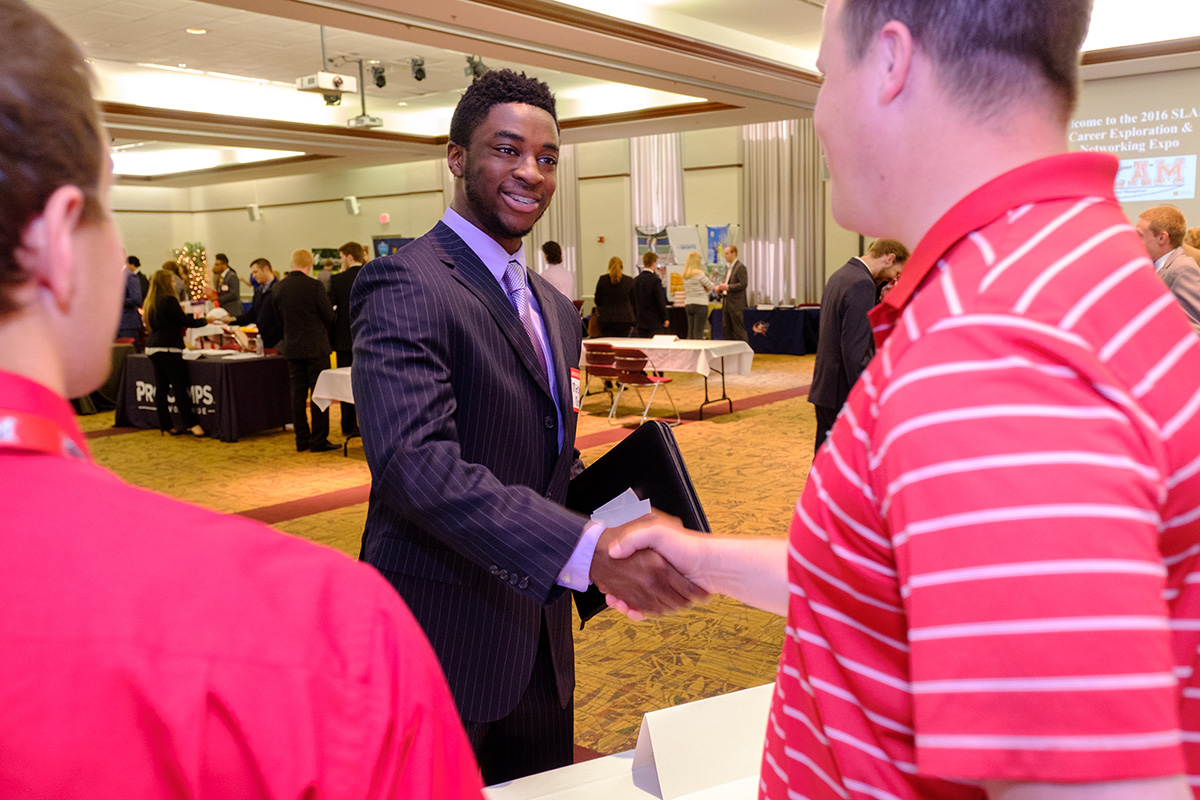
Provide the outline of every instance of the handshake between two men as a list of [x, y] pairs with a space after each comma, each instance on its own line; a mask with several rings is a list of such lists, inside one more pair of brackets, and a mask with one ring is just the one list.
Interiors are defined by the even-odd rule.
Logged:
[[707, 598], [710, 593], [722, 593], [763, 610], [782, 615], [786, 614], [788, 600], [786, 538], [709, 536], [686, 530], [677, 518], [655, 511], [624, 525], [605, 530], [597, 544], [591, 567], [591, 581], [605, 594], [609, 605], [636, 621], [652, 616], [669, 613]]

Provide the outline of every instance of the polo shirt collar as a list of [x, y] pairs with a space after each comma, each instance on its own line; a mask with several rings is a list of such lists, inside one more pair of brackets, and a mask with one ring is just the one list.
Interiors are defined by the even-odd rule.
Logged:
[[503, 278], [510, 260], [515, 260], [521, 264], [523, 276], [526, 263], [523, 241], [517, 252], [510, 255], [490, 236], [457, 213], [453, 208], [448, 207], [441, 221], [452, 229], [480, 259], [492, 275], [503, 288]]
[[44, 385], [12, 372], [0, 371], [0, 404], [4, 409], [38, 416], [48, 420], [58, 426], [61, 430], [78, 447], [79, 452], [90, 458], [84, 437], [79, 427], [74, 411], [69, 402]]
[[1014, 208], [1028, 204], [1074, 197], [1101, 197], [1114, 200], [1114, 183], [1119, 163], [1113, 155], [1095, 152], [1077, 152], [1057, 155], [1034, 161], [1003, 174], [973, 191], [955, 205], [929, 229], [910, 257], [896, 286], [872, 313], [872, 319], [896, 319], [943, 255], [969, 234], [986, 226]]

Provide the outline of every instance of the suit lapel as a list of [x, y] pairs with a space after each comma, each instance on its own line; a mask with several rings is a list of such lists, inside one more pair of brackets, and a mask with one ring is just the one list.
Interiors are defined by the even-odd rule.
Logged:
[[480, 299], [540, 389], [550, 396], [550, 389], [547, 377], [542, 370], [528, 335], [506, 293], [477, 255], [445, 223], [439, 222], [432, 231], [441, 259], [451, 270], [454, 277]]
[[541, 309], [545, 329], [552, 353], [550, 357], [553, 365], [559, 399], [558, 404], [564, 427], [563, 445], [555, 462], [555, 469], [564, 468], [568, 470], [574, 459], [574, 444], [577, 427], [578, 415], [573, 408], [570, 369], [578, 364], [579, 353], [567, 354], [566, 345], [571, 339], [569, 325], [579, 325], [577, 316], [573, 313], [568, 318], [560, 313], [561, 303], [555, 299], [559, 292], [540, 276], [529, 272], [529, 283]]
[[529, 284], [540, 308], [547, 337], [551, 350], [550, 359], [556, 381], [560, 407], [569, 409], [571, 394], [569, 383], [569, 366], [564, 347], [562, 325], [555, 308], [554, 298], [551, 292], [558, 293], [540, 275], [536, 275], [530, 271], [528, 275]]

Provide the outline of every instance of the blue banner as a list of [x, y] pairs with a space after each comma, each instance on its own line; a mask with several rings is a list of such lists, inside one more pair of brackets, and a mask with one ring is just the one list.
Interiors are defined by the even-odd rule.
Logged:
[[722, 226], [707, 226], [707, 235], [708, 239], [707, 254], [707, 264], [723, 264], [723, 250], [729, 239], [729, 225]]

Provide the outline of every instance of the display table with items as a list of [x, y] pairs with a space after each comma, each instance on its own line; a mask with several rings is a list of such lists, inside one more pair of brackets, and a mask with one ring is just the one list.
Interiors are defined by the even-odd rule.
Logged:
[[[738, 341], [693, 340], [683, 339], [673, 340], [668, 335], [649, 339], [616, 337], [589, 339], [589, 342], [606, 343], [615, 348], [634, 348], [646, 354], [650, 360], [647, 369], [664, 372], [693, 372], [705, 377], [705, 401], [700, 405], [699, 415], [702, 420], [704, 407], [710, 404], [727, 403], [731, 413], [734, 407], [726, 391], [725, 374], [748, 375], [751, 369], [754, 352], [746, 343]], [[722, 396], [709, 399], [708, 376], [714, 372], [720, 374], [722, 382]]]
[[754, 800], [758, 797], [759, 775], [774, 683], [647, 713], [643, 718], [635, 750], [564, 767], [485, 788], [487, 800], [641, 800], [653, 797], [662, 800]]
[[807, 355], [816, 353], [819, 330], [820, 306], [805, 306], [793, 308], [773, 308], [769, 309], [749, 308], [744, 311], [743, 320], [750, 344], [756, 353], [771, 354]]
[[[185, 354], [194, 411], [207, 435], [228, 442], [237, 441], [239, 437], [274, 428], [281, 429], [292, 421], [287, 360], [281, 357], [218, 351], [202, 351], [205, 355], [195, 352]], [[147, 355], [131, 355], [124, 361], [124, 372], [117, 395], [116, 425], [152, 429], [158, 428], [155, 398], [156, 391], [154, 369]], [[170, 397], [172, 418], [177, 429], [182, 425], [174, 399]]]

